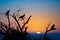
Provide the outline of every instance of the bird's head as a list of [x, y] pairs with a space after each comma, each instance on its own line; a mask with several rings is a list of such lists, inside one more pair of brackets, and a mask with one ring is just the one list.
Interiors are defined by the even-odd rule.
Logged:
[[50, 30], [55, 30], [56, 28], [55, 29], [55, 24], [52, 25]]
[[8, 11], [4, 14], [8, 16], [10, 11], [9, 9]]

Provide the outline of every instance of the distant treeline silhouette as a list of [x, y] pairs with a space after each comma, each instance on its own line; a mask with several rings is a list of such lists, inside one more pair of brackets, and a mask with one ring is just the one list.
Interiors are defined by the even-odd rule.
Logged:
[[[22, 15], [16, 15], [16, 13], [13, 13], [13, 15], [10, 14], [10, 10], [9, 10], [7, 11], [6, 11], [5, 15], [8, 21], [8, 25], [4, 24], [6, 23], [0, 22], [0, 34], [4, 35], [4, 38], [2, 40], [40, 40], [40, 37], [39, 39], [33, 38], [35, 39], [32, 39], [31, 35], [27, 32], [28, 26], [25, 25], [28, 24], [29, 21], [32, 16], [30, 15], [25, 21], [25, 14]], [[48, 30], [49, 27], [51, 22], [50, 22], [46, 29], [46, 31], [43, 37], [43, 40], [53, 40], [48, 37], [47, 38], [47, 34], [48, 32], [56, 29], [55, 26], [55, 24], [51, 25], [51, 28]], [[15, 30], [12, 25], [12, 28], [11, 25], [10, 17], [12, 17], [14, 19], [18, 26], [17, 25]], [[20, 25], [19, 21], [23, 21], [23, 25], [21, 27], [21, 23]], [[16, 17], [18, 16], [18, 18]]]

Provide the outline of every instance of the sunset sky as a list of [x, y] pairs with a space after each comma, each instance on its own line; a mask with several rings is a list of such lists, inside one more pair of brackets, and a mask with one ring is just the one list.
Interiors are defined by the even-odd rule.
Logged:
[[[55, 29], [57, 30], [52, 32], [60, 32], [60, 0], [0, 0], [0, 13], [2, 13], [4, 14], [6, 12], [3, 12], [9, 9], [11, 9], [11, 13], [15, 12], [16, 10], [22, 8], [21, 13], [25, 13], [27, 17], [28, 16], [32, 15], [31, 20], [30, 20], [28, 25], [29, 29], [28, 27], [28, 32], [43, 32], [41, 33], [45, 32], [45, 29], [49, 22], [52, 21], [52, 24], [55, 24], [57, 29]], [[0, 14], [0, 21], [3, 20], [2, 17], [2, 15]]]

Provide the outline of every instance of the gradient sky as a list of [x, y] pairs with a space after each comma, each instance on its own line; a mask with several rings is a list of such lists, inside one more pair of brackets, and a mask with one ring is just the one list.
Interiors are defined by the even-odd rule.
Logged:
[[[28, 25], [29, 26], [28, 31], [31, 32], [35, 32], [40, 31], [41, 32], [45, 32], [45, 29], [49, 22], [52, 21], [52, 25], [54, 22], [56, 25], [57, 30], [53, 32], [60, 32], [60, 0], [0, 0], [0, 13], [5, 13], [2, 11], [5, 11], [9, 9], [11, 9], [11, 12], [15, 12], [13, 11], [16, 10], [20, 8], [22, 8], [22, 11], [21, 12], [26, 14], [26, 16], [32, 15], [32, 17]], [[1, 18], [3, 16], [1, 15], [0, 14], [0, 19], [1, 17], [0, 21], [4, 19]]]

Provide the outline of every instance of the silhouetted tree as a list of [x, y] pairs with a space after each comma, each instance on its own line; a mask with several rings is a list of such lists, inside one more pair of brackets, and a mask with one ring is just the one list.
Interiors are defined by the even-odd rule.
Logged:
[[[8, 21], [8, 25], [6, 25], [5, 23], [2, 22], [0, 22], [0, 34], [4, 34], [5, 35], [4, 37], [3, 40], [27, 40], [27, 38], [30, 38], [26, 36], [30, 33], [27, 32], [28, 27], [25, 27], [26, 24], [28, 24], [29, 21], [30, 20], [31, 16], [29, 16], [26, 21], [25, 20], [23, 20], [24, 24], [21, 26], [21, 24], [19, 22], [17, 18], [17, 15], [15, 15], [15, 13], [13, 13], [13, 15], [11, 15], [9, 14], [10, 10], [8, 10], [5, 14], [7, 18]], [[10, 17], [9, 16], [11, 16], [15, 21], [17, 23], [18, 26], [16, 27], [17, 29], [14, 29], [13, 26], [12, 27], [10, 26], [12, 24], [10, 23]], [[22, 15], [22, 16], [19, 16], [19, 18], [24, 19], [25, 16], [25, 14]], [[25, 30], [23, 31], [23, 30]], [[25, 22], [24, 21], [25, 21]]]
[[52, 22], [50, 22], [46, 29], [46, 31], [44, 35], [43, 40], [53, 40], [51, 39], [48, 37], [47, 38], [47, 33], [51, 31], [56, 29], [55, 26], [55, 24], [52, 25], [50, 29], [48, 29], [51, 23]]
[[[30, 35], [27, 31], [28, 27], [25, 25], [28, 24], [29, 21], [32, 16], [31, 14], [26, 20], [24, 20], [25, 18], [25, 14], [24, 14], [20, 16], [18, 16], [18, 19], [16, 13], [13, 13], [13, 15], [9, 14], [10, 12], [10, 10], [8, 10], [5, 14], [7, 18], [8, 22], [8, 25], [4, 24], [6, 23], [0, 22], [0, 34], [4, 35], [4, 36], [3, 40], [32, 40], [33, 37], [31, 36]], [[56, 29], [55, 26], [55, 24], [51, 25], [51, 27], [50, 27], [51, 22], [50, 22], [46, 29], [46, 31], [44, 35], [43, 40], [51, 40], [48, 36], [47, 38], [47, 33], [51, 31]], [[15, 30], [13, 27], [15, 26], [11, 26], [10, 17], [12, 17], [15, 21], [18, 26], [17, 25]], [[24, 23], [23, 24], [22, 26], [21, 23], [18, 21], [21, 19], [22, 19]], [[34, 38], [33, 40], [40, 40], [38, 37], [38, 39]], [[48, 30], [49, 27], [51, 28], [49, 29]], [[18, 11], [19, 13], [19, 10]], [[32, 37], [32, 38], [31, 39], [31, 37]]]

